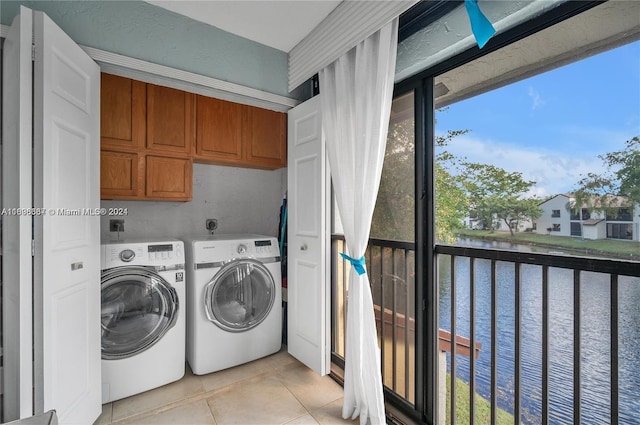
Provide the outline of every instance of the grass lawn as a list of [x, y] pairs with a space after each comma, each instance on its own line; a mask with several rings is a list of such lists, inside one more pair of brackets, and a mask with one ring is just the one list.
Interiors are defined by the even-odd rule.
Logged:
[[[470, 423], [470, 419], [469, 415], [470, 409], [470, 388], [468, 384], [458, 378], [456, 380], [456, 424], [466, 424]], [[491, 424], [491, 407], [489, 401], [476, 394], [475, 397], [475, 424]], [[512, 425], [514, 421], [513, 415], [503, 409], [497, 409], [497, 425]], [[447, 386], [446, 423], [450, 424], [450, 391], [451, 385], [450, 374], [447, 374]]]
[[484, 230], [461, 229], [456, 232], [460, 236], [464, 236], [474, 238], [495, 240], [529, 244], [547, 247], [562, 248], [573, 250], [585, 254], [614, 256], [618, 258], [627, 259], [640, 260], [640, 242], [631, 241], [605, 239], [597, 240], [588, 240], [577, 237], [573, 237], [557, 236], [542, 234], [518, 232], [511, 236], [510, 232], [491, 232]]

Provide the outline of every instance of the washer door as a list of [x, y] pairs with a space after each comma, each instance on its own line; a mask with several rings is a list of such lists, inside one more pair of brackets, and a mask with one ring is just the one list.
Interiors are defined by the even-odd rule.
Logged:
[[174, 326], [178, 315], [179, 302], [176, 291], [169, 283], [154, 271], [143, 267], [132, 266], [130, 267], [120, 267], [103, 272], [101, 282], [101, 297], [102, 359], [109, 360], [126, 358], [140, 353], [151, 347], [160, 340], [169, 329]]
[[277, 286], [271, 274], [263, 264], [257, 261], [249, 259], [241, 259], [229, 263], [222, 267], [205, 287], [205, 311], [208, 319], [224, 330], [232, 332], [240, 332], [248, 330], [260, 324], [267, 316], [273, 307]]

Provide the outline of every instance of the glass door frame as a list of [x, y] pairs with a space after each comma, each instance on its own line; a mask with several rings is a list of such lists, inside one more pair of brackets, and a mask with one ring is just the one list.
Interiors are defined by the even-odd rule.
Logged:
[[[415, 353], [415, 406], [385, 388], [385, 402], [399, 410], [401, 414], [418, 423], [429, 424], [439, 424], [438, 399], [438, 378], [439, 312], [435, 233], [435, 183], [434, 166], [435, 138], [435, 112], [434, 81], [437, 76], [481, 57], [590, 9], [605, 1], [568, 1], [525, 22], [494, 36], [482, 50], [474, 46], [415, 75], [395, 84], [394, 89], [394, 98], [414, 90], [415, 123], [416, 193], [415, 237], [416, 261], [415, 310], [416, 330]], [[413, 13], [406, 23], [412, 27], [404, 33], [405, 38], [421, 26], [416, 20], [423, 19], [422, 26], [433, 20], [434, 10], [425, 11], [425, 15], [421, 17]], [[345, 366], [335, 354], [331, 360], [341, 367]], [[401, 16], [400, 36], [399, 41], [403, 39], [403, 16]], [[426, 7], [422, 1], [418, 6]], [[454, 7], [463, 3], [455, 2]]]

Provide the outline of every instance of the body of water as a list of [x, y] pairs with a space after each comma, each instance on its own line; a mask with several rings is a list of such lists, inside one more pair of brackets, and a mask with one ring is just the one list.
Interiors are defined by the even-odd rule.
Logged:
[[[609, 274], [583, 272], [581, 278], [581, 354], [582, 424], [610, 424], [610, 291]], [[573, 424], [573, 270], [549, 268], [549, 358], [550, 424]], [[542, 266], [521, 265], [521, 318], [522, 322], [521, 341], [522, 422], [528, 424], [541, 424], [542, 373]], [[640, 310], [640, 278], [619, 277], [619, 380], [620, 424], [640, 424]], [[499, 407], [512, 412], [514, 404], [514, 352], [515, 318], [514, 264], [499, 261], [496, 266], [498, 297], [497, 325], [498, 385]], [[488, 400], [491, 393], [491, 264], [489, 260], [475, 260], [476, 321], [476, 341], [483, 345], [476, 363], [476, 391]], [[455, 265], [456, 281], [456, 334], [468, 337], [470, 333], [469, 259], [458, 258]], [[450, 257], [441, 255], [439, 267], [440, 303], [440, 327], [450, 329], [451, 294]], [[520, 246], [504, 242], [467, 241], [463, 244], [490, 248], [545, 251], [536, 247]], [[457, 356], [457, 377], [469, 382], [469, 358]]]

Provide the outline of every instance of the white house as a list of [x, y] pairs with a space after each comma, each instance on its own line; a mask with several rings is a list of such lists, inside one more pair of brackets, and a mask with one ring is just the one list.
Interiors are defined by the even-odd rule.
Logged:
[[640, 205], [636, 204], [633, 208], [629, 207], [619, 207], [612, 212], [607, 212], [597, 209], [590, 211], [590, 208], [582, 207], [579, 212], [571, 206], [575, 199], [572, 194], [559, 194], [539, 204], [543, 211], [541, 216], [535, 223], [535, 233], [566, 236], [582, 237], [586, 239], [615, 239], [640, 241]]

